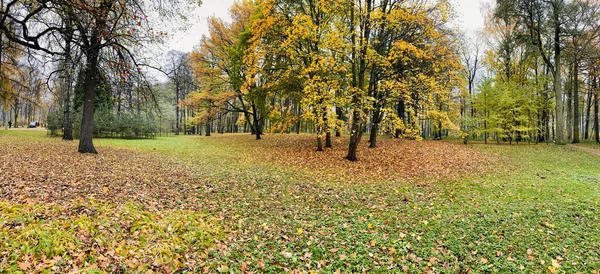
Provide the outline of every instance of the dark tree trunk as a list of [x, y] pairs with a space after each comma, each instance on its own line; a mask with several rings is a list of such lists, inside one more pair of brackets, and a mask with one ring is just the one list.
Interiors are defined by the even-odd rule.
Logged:
[[370, 137], [369, 142], [370, 143], [369, 148], [376, 148], [377, 146], [377, 139], [379, 127], [379, 124], [375, 122], [371, 125]]
[[18, 128], [18, 107], [19, 109], [18, 103], [18, 99], [16, 99], [14, 105], [13, 104], [14, 115], [13, 128]]
[[260, 119], [259, 119], [256, 106], [253, 103], [252, 107], [253, 111], [252, 117], [253, 115], [253, 120], [254, 128], [253, 128], [255, 136], [256, 136], [256, 140], [261, 140], [262, 130], [262, 128], [260, 124]]
[[586, 117], [584, 133], [584, 139], [587, 140], [589, 139], [590, 119], [591, 115], [592, 97], [592, 93], [588, 91], [587, 98], [586, 113]]
[[579, 100], [579, 80], [578, 82], [579, 65], [576, 59], [574, 64], [573, 89], [573, 138], [572, 143], [580, 143], [580, 123], [581, 117], [580, 119]]
[[600, 104], [600, 99], [598, 98], [598, 94], [595, 94], [594, 97], [594, 131], [596, 142], [600, 144], [600, 123], [598, 123], [598, 110], [600, 107], [600, 106], [597, 105]]
[[[85, 72], [84, 93], [83, 115], [82, 119], [80, 139], [78, 151], [81, 153], [87, 153], [96, 154], [97, 152], [92, 142], [94, 127], [94, 110], [98, 84], [99, 84], [99, 77], [98, 62], [100, 49], [100, 45], [96, 44], [89, 48], [86, 53], [87, 60]], [[95, 30], [90, 40], [99, 43], [98, 35]]]
[[296, 111], [297, 118], [296, 127], [296, 134], [300, 134], [301, 130], [301, 105], [299, 102], [296, 106], [297, 110]]
[[[65, 59], [63, 79], [63, 86], [61, 87], [65, 93], [64, 96], [64, 113], [63, 136], [63, 140], [73, 140], [72, 128], [71, 111], [71, 89], [72, 85], [71, 81], [73, 78], [73, 67], [71, 55], [71, 46], [72, 32], [68, 32], [65, 45]], [[71, 29], [70, 28], [70, 20], [66, 20], [67, 28]]]
[[326, 137], [325, 148], [332, 148], [331, 133], [332, 132], [328, 131], [326, 133]]
[[[65, 101], [64, 119], [63, 132], [63, 140], [69, 140], [69, 141], [73, 140], [72, 127], [71, 112], [70, 97], [70, 86], [67, 90]], [[70, 83], [67, 84], [71, 85]]]
[[180, 95], [178, 82], [176, 79], [175, 83], [176, 87], [175, 86], [176, 104], [175, 108], [176, 112], [176, 122], [175, 135], [179, 135], [180, 133], [180, 109], [179, 105]]
[[[600, 104], [600, 98], [598, 98], [598, 94], [594, 94], [594, 131], [596, 142], [600, 144], [600, 123], [598, 123], [598, 110], [600, 107], [598, 104]], [[597, 79], [594, 79], [594, 83], [596, 80]]]
[[[399, 119], [404, 123], [404, 118], [406, 109], [404, 100], [400, 100], [397, 105], [396, 107], [396, 111]], [[403, 133], [401, 129], [396, 129], [394, 133], [394, 138], [399, 138], [401, 137]]]
[[329, 122], [327, 116], [327, 108], [323, 108], [323, 115], [324, 125], [323, 129], [326, 131], [326, 135], [325, 148], [332, 148], [331, 133], [329, 126]]
[[[561, 71], [562, 73], [561, 59], [561, 55], [562, 45], [560, 37], [561, 33], [561, 24], [555, 24], [554, 33], [554, 78], [554, 89], [556, 101], [555, 108], [555, 127], [556, 145], [565, 145], [567, 141], [565, 134], [565, 121], [563, 113], [563, 101], [562, 97], [563, 95], [562, 82]], [[557, 22], [559, 21], [557, 11], [555, 11], [555, 19]]]
[[205, 136], [211, 136], [211, 122], [210, 120], [206, 122], [205, 125]]
[[317, 137], [317, 151], [319, 151], [319, 152], [324, 150], [323, 148], [322, 139], [322, 138], [319, 134]]
[[571, 71], [571, 75], [567, 76], [571, 79], [571, 87], [565, 90], [566, 96], [566, 140], [568, 140], [572, 139], [573, 135], [573, 88], [572, 73]]
[[[336, 112], [338, 120], [346, 122], [345, 121], [345, 119], [343, 111], [341, 107], [337, 107], [336, 105]], [[339, 127], [341, 128], [337, 128], [335, 135], [337, 137], [341, 137], [341, 132], [342, 134], [343, 127]]]

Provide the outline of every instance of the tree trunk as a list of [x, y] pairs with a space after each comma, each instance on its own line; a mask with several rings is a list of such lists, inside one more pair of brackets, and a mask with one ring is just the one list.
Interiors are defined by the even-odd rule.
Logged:
[[331, 136], [331, 132], [329, 126], [329, 122], [327, 116], [327, 109], [325, 106], [323, 109], [323, 116], [324, 124], [322, 129], [324, 129], [326, 134], [325, 148], [330, 148], [332, 147]]
[[261, 127], [259, 115], [257, 111], [256, 105], [253, 102], [252, 107], [252, 116], [253, 122], [251, 125], [253, 131], [252, 133], [256, 136], [256, 140], [260, 140], [261, 139], [262, 131], [262, 127]]
[[566, 96], [566, 105], [564, 106], [566, 109], [566, 121], [565, 119], [566, 127], [566, 140], [571, 140], [573, 136], [573, 82], [573, 70], [571, 66], [570, 68], [568, 78], [569, 78], [570, 86], [564, 90], [564, 92]]
[[209, 119], [205, 124], [205, 136], [211, 136], [211, 122]]
[[352, 50], [352, 82], [354, 89], [352, 95], [353, 114], [348, 153], [346, 159], [353, 161], [357, 161], [357, 150], [363, 134], [363, 125], [361, 109], [362, 99], [364, 91], [365, 72], [366, 72], [367, 45], [369, 40], [370, 32], [370, 15], [372, 0], [367, 0], [366, 3], [367, 14], [362, 31], [360, 42], [360, 48], [361, 48], [358, 72], [357, 74], [356, 57], [356, 34], [354, 30], [355, 19], [354, 16], [354, 8], [351, 9], [351, 14]]
[[73, 140], [72, 128], [71, 109], [71, 103], [70, 105], [71, 99], [70, 91], [71, 89], [71, 84], [69, 81], [68, 86], [65, 101], [64, 119], [63, 132], [63, 140], [69, 140], [69, 141]]
[[[63, 82], [61, 87], [64, 93], [64, 113], [63, 136], [63, 140], [73, 140], [72, 128], [71, 111], [71, 93], [73, 74], [73, 67], [71, 53], [71, 46], [72, 32], [70, 31], [67, 35], [65, 43], [65, 60], [64, 67]], [[66, 22], [68, 30], [70, 28], [70, 20], [67, 20]]]
[[573, 139], [572, 143], [580, 143], [580, 125], [581, 121], [579, 105], [579, 83], [578, 79], [579, 67], [578, 60], [575, 60], [574, 67], [573, 100]]
[[[8, 122], [6, 116], [6, 110], [5, 112], [4, 108], [2, 108], [3, 120], [5, 130], [8, 130]], [[1, 107], [1, 103], [0, 105]]]
[[589, 139], [590, 120], [591, 116], [592, 96], [592, 92], [588, 92], [587, 96], [586, 113], [584, 135], [584, 139], [587, 140]]
[[369, 143], [370, 143], [369, 148], [376, 148], [377, 146], [377, 139], [379, 127], [379, 123], [374, 122], [371, 126], [370, 136]]
[[322, 139], [321, 135], [318, 135], [317, 138], [317, 151], [319, 152], [324, 150], [323, 148]]
[[18, 128], [18, 107], [19, 109], [18, 103], [18, 99], [16, 99], [13, 106], [14, 114], [13, 128]]
[[555, 39], [555, 55], [554, 57], [555, 61], [554, 86], [555, 96], [556, 100], [555, 109], [555, 121], [556, 119], [555, 127], [556, 145], [566, 145], [567, 141], [565, 137], [565, 122], [563, 108], [563, 91], [561, 83], [561, 62], [560, 45], [559, 30], [556, 30]]
[[175, 83], [176, 87], [175, 86], [176, 104], [175, 108], [176, 112], [176, 122], [175, 135], [179, 135], [180, 133], [180, 109], [179, 104], [180, 96], [178, 82], [176, 79]]
[[[344, 114], [342, 108], [337, 106], [336, 107], [336, 112], [338, 120], [346, 122], [345, 121]], [[343, 127], [341, 127], [337, 129], [335, 135], [337, 137], [341, 137], [341, 134]]]
[[596, 142], [600, 144], [600, 125], [598, 122], [598, 110], [600, 107], [598, 104], [600, 104], [600, 98], [598, 98], [598, 94], [594, 94], [594, 131]]
[[[97, 152], [92, 142], [94, 127], [94, 112], [97, 89], [99, 82], [99, 77], [98, 62], [100, 49], [100, 45], [96, 44], [89, 48], [86, 53], [87, 61], [85, 72], [84, 92], [85, 92], [84, 98], [83, 113], [79, 145], [78, 151], [81, 153], [87, 153], [96, 154]], [[95, 43], [99, 43], [98, 35], [95, 30], [90, 41], [98, 41]]]

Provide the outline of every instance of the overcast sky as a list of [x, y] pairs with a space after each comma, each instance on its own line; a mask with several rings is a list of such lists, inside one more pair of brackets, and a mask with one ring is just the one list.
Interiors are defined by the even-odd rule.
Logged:
[[[208, 17], [213, 15], [224, 18], [228, 18], [228, 9], [235, 0], [203, 0], [202, 6], [197, 9], [191, 20], [192, 25], [187, 31], [177, 33], [165, 46], [165, 50], [176, 50], [186, 52], [193, 50], [194, 46], [198, 44], [202, 35], [208, 32], [206, 21]], [[457, 15], [456, 22], [468, 35], [483, 28], [483, 18], [480, 11], [481, 7], [481, 2], [489, 2], [494, 0], [450, 0], [454, 5]]]

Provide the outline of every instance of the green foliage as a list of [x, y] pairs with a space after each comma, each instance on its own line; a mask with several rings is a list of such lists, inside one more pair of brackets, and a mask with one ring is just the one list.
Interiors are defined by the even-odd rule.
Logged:
[[52, 136], [57, 135], [62, 131], [64, 123], [64, 115], [65, 114], [60, 111], [53, 111], [48, 113], [47, 120], [47, 129], [50, 130]]
[[[94, 137], [99, 138], [103, 137], [120, 138], [154, 138], [159, 130], [159, 125], [157, 119], [150, 114], [145, 112], [138, 113], [129, 111], [124, 111], [116, 115], [111, 108], [101, 108], [94, 111]], [[80, 111], [74, 114], [73, 125], [73, 131], [74, 137], [78, 138], [80, 131], [82, 115]]]
[[531, 138], [531, 134], [537, 130], [536, 120], [539, 109], [535, 87], [527, 83], [507, 82], [500, 80], [487, 80], [480, 87], [480, 93], [475, 96], [473, 103], [478, 112], [478, 119], [482, 122], [478, 124], [480, 133], [486, 133], [490, 136], [493, 135], [498, 138], [508, 140], [509, 142], [526, 140]]
[[[105, 108], [109, 107], [114, 106], [114, 100], [112, 96], [111, 88], [105, 76], [100, 76], [100, 83], [97, 89], [96, 99], [95, 104], [95, 109], [101, 108]], [[76, 112], [82, 109], [85, 95], [84, 84], [85, 79], [85, 75], [83, 70], [78, 76], [74, 92], [73, 107]]]

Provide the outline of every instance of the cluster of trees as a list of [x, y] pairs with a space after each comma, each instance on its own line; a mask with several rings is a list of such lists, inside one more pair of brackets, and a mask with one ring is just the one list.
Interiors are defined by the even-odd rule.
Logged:
[[[466, 110], [462, 116], [465, 140], [471, 136], [483, 136], [486, 141], [490, 138], [498, 140], [547, 142], [554, 141], [558, 144], [577, 143], [582, 139], [593, 139], [600, 143], [598, 124], [598, 75], [600, 51], [600, 5], [597, 1], [579, 0], [572, 1], [558, 0], [501, 0], [495, 6], [489, 7], [484, 33], [488, 40], [488, 49], [483, 56], [483, 61], [487, 74], [477, 93], [471, 93], [465, 105]], [[480, 65], [476, 62], [467, 62], [468, 71], [476, 72]], [[469, 54], [471, 60], [478, 60], [480, 56], [477, 49]]]
[[[124, 121], [128, 117], [140, 117], [143, 113], [148, 119], [134, 119], [133, 123], [154, 120], [151, 108], [159, 103], [143, 69], [145, 65], [140, 57], [146, 46], [162, 40], [167, 34], [154, 28], [149, 18], [149, 13], [158, 14], [163, 18], [176, 19], [192, 5], [198, 5], [200, 1], [156, 0], [147, 1], [137, 0], [37, 0], [33, 1], [11, 0], [2, 0], [0, 12], [0, 50], [2, 65], [0, 96], [5, 106], [27, 99], [15, 90], [26, 88], [31, 90], [42, 81], [53, 94], [52, 111], [62, 113], [63, 139], [73, 139], [74, 127], [79, 135], [79, 153], [96, 153], [92, 140], [93, 135], [103, 131], [94, 127], [96, 109], [100, 108], [117, 116], [127, 115], [117, 120]], [[30, 77], [29, 81], [23, 81], [19, 76], [27, 73], [24, 64], [28, 61], [41, 70], [42, 78]], [[75, 121], [82, 121], [77, 127], [73, 125]]]
[[[451, 26], [452, 8], [448, 0], [240, 0], [231, 7], [229, 19], [212, 17], [207, 21], [209, 32], [192, 53], [169, 52], [167, 65], [157, 69], [140, 57], [145, 46], [162, 40], [166, 33], [153, 29], [148, 12], [172, 19], [198, 1], [156, 0], [91, 1], [41, 0], [31, 1], [3, 0], [0, 12], [0, 97], [3, 107], [3, 120], [38, 120], [49, 110], [49, 127], [62, 131], [65, 139], [80, 138], [79, 152], [95, 153], [92, 136], [150, 137], [163, 130], [193, 134], [248, 131], [260, 139], [264, 132], [309, 132], [316, 135], [316, 148], [320, 151], [332, 146], [332, 138], [347, 133], [350, 137], [347, 159], [356, 160], [358, 145], [366, 132], [371, 148], [377, 147], [377, 137], [383, 133], [399, 138], [440, 138], [449, 134], [460, 134], [466, 144], [470, 138], [514, 142], [525, 141], [567, 143], [593, 138], [600, 142], [599, 122], [600, 4], [590, 0], [501, 0], [487, 8], [486, 23], [480, 39], [470, 41]], [[155, 69], [168, 79], [168, 83], [151, 84], [143, 67]], [[49, 90], [53, 96], [46, 98], [44, 90]]]
[[332, 146], [332, 134], [340, 135], [345, 131], [351, 138], [346, 159], [357, 160], [356, 153], [364, 131], [370, 133], [370, 147], [376, 147], [378, 134], [385, 133], [399, 137], [418, 138], [425, 125], [439, 139], [445, 131], [458, 129], [456, 110], [458, 106], [456, 97], [465, 81], [461, 74], [460, 45], [459, 35], [448, 25], [452, 7], [446, 0], [426, 1], [365, 0], [330, 1], [312, 0], [291, 1], [287, 0], [244, 0], [235, 3], [230, 10], [231, 19], [209, 18], [208, 23], [210, 32], [190, 56], [190, 63], [198, 88], [182, 102], [188, 110], [192, 108], [197, 125], [204, 125], [207, 132], [218, 123], [217, 128], [235, 130], [242, 126], [249, 129], [259, 140], [265, 129], [275, 132], [306, 131], [315, 132], [317, 151]]

